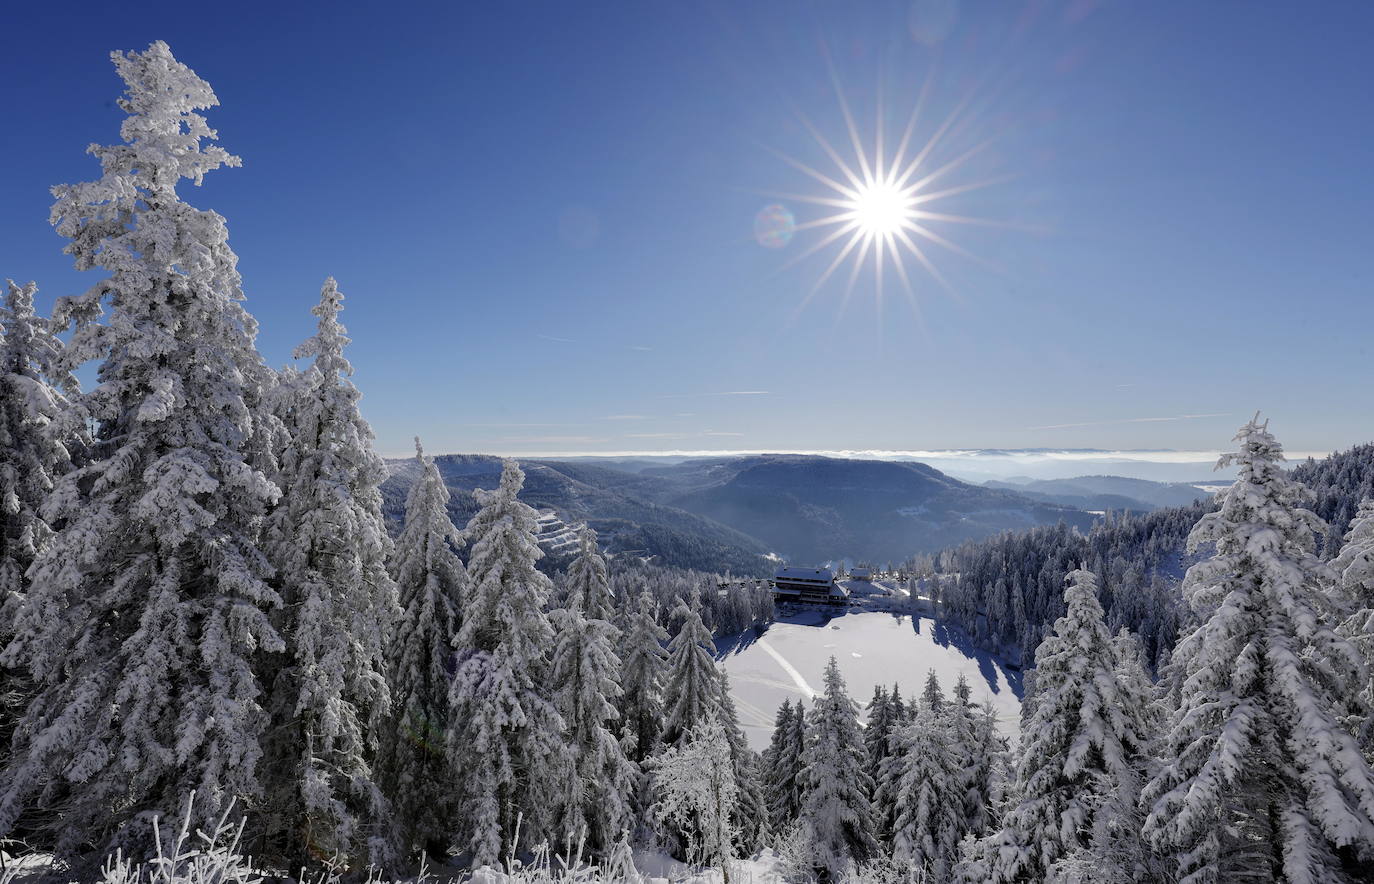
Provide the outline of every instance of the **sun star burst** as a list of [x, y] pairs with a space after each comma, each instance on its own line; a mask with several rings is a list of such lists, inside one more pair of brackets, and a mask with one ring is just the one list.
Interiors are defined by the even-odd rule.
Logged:
[[971, 96], [958, 103], [922, 143], [915, 136], [931, 91], [932, 78], [928, 77], [892, 151], [887, 150], [884, 137], [882, 101], [879, 97], [873, 145], [866, 145], [832, 68], [832, 76], [848, 138], [848, 150], [842, 153], [803, 115], [798, 117], [834, 168], [827, 173], [769, 147], [771, 153], [825, 187], [820, 193], [767, 193], [774, 197], [823, 207], [831, 213], [795, 224], [787, 235], [817, 229], [819, 238], [785, 264], [783, 270], [830, 248], [836, 250], [797, 309], [799, 313], [848, 261], [848, 270], [842, 305], [848, 302], [862, 268], [871, 266], [878, 303], [882, 303], [885, 273], [895, 273], [915, 313], [920, 313], [908, 260], [914, 261], [929, 278], [956, 298], [956, 292], [931, 258], [930, 246], [985, 263], [936, 229], [949, 224], [1004, 226], [979, 218], [931, 210], [939, 201], [1006, 181], [1006, 177], [950, 182], [967, 163], [992, 143], [992, 137], [978, 142], [942, 162], [935, 159], [954, 137], [969, 135]]

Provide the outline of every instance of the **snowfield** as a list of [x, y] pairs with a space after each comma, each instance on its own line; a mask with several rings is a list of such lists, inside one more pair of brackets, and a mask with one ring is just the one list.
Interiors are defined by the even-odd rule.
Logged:
[[[934, 669], [947, 695], [961, 673], [969, 680], [975, 702], [991, 702], [1003, 733], [1015, 739], [1020, 720], [1021, 674], [985, 652], [974, 648], [958, 630], [946, 628], [926, 617], [875, 609], [865, 600], [859, 606], [836, 610], [804, 609], [780, 618], [758, 636], [752, 630], [717, 643], [729, 677], [740, 720], [752, 747], [760, 751], [768, 746], [776, 712], [784, 699], [809, 701], [820, 687], [828, 658], [836, 656], [850, 693], [861, 704], [867, 703], [876, 685], [898, 684], [904, 698], [918, 695], [929, 670]], [[905, 594], [899, 588], [875, 584], [874, 590], [890, 590], [901, 600]]]

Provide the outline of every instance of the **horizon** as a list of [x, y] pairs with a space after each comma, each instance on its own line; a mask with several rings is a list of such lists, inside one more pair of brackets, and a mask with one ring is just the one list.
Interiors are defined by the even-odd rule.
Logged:
[[[887, 450], [714, 450], [630, 451], [597, 453], [554, 452], [520, 453], [468, 452], [438, 452], [426, 449], [425, 457], [488, 457], [530, 461], [608, 460], [616, 462], [661, 459], [677, 462], [701, 459], [726, 459], [757, 456], [794, 456], [919, 463], [932, 467], [953, 478], [977, 484], [989, 481], [1067, 479], [1104, 476], [1160, 482], [1204, 485], [1214, 480], [1230, 480], [1235, 468], [1217, 469], [1217, 461], [1225, 450], [1201, 450], [1009, 449]], [[1302, 451], [1285, 452], [1286, 461], [1293, 464], [1310, 459], [1320, 461], [1351, 446], [1332, 452]], [[384, 453], [388, 461], [398, 464], [415, 458], [414, 452], [407, 455]]]
[[[339, 279], [363, 409], [384, 452], [405, 451], [416, 434], [433, 450], [582, 455], [649, 450], [946, 450], [960, 447], [1220, 450], [1257, 405], [1296, 451], [1332, 451], [1374, 435], [1361, 411], [1371, 306], [1362, 208], [1374, 197], [1363, 147], [1374, 134], [1359, 76], [1374, 8], [1351, 4], [1303, 10], [1222, 5], [1056, 2], [1012, 7], [929, 0], [844, 7], [772, 0], [743, 9], [702, 2], [645, 13], [632, 7], [388, 9], [342, 4], [326, 19], [265, 4], [212, 30], [157, 3], [130, 13], [99, 10], [69, 26], [61, 9], [44, 7], [15, 29], [13, 65], [51, 75], [6, 87], [16, 125], [7, 133], [0, 274], [39, 281], [39, 309], [88, 287], [96, 276], [74, 272], [47, 220], [50, 185], [92, 179], [99, 169], [81, 146], [117, 142], [119, 85], [107, 55], [162, 39], [218, 92], [208, 121], [243, 168], [218, 170], [182, 198], [225, 215], [266, 361], [278, 367], [313, 328], [309, 310], [326, 275]], [[851, 185], [856, 176], [890, 179], [903, 159], [915, 170], [907, 197]], [[337, 46], [367, 46], [367, 65], [335, 65]], [[63, 18], [64, 41], [42, 40]], [[1319, 382], [1297, 366], [1321, 364]]]

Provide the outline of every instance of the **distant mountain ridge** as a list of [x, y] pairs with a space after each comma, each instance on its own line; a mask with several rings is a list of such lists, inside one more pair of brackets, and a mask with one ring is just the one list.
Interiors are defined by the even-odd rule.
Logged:
[[[521, 460], [527, 479], [521, 498], [534, 507], [554, 510], [563, 521], [588, 521], [597, 531], [609, 552], [652, 557], [668, 565], [748, 575], [766, 574], [772, 567], [771, 553], [795, 562], [817, 563], [842, 558], [894, 561], [1011, 529], [1063, 522], [1085, 530], [1095, 521], [1091, 514], [1010, 491], [967, 484], [919, 462], [851, 459], [804, 455], [755, 455], [738, 457], [688, 459], [677, 463], [631, 464]], [[483, 455], [445, 455], [434, 459], [453, 496], [449, 512], [460, 527], [477, 509], [471, 490], [496, 486], [501, 459]], [[400, 521], [406, 491], [415, 474], [414, 460], [396, 460], [383, 491], [388, 517]]]
[[983, 483], [984, 487], [1010, 490], [1035, 499], [1090, 511], [1129, 511], [1144, 512], [1166, 507], [1187, 506], [1198, 500], [1208, 499], [1212, 494], [1196, 485], [1103, 475], [1094, 475], [1071, 478], [1042, 480], [1032, 479], [989, 480]]

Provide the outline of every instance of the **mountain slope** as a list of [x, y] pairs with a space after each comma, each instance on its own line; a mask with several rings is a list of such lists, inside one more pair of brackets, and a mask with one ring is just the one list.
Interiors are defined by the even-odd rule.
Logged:
[[844, 557], [887, 562], [1009, 529], [1063, 521], [1086, 530], [1094, 517], [1081, 511], [1029, 499], [1013, 492], [968, 485], [922, 463], [829, 458], [799, 455], [764, 455], [699, 461], [642, 470], [642, 477], [665, 479], [681, 489], [664, 502], [754, 535], [782, 556], [796, 561], [817, 562]]
[[[669, 496], [674, 489], [661, 481], [589, 465], [534, 461], [521, 461], [527, 480], [519, 498], [535, 508], [553, 510], [564, 522], [587, 521], [597, 532], [606, 551], [658, 558], [665, 564], [716, 572], [730, 571], [739, 575], [762, 576], [772, 571], [765, 546], [757, 539], [703, 517], [655, 502], [654, 497]], [[478, 509], [472, 490], [497, 486], [501, 469], [501, 458], [482, 455], [443, 455], [434, 460], [452, 495], [449, 510], [452, 520], [461, 527]], [[413, 459], [390, 461], [392, 475], [382, 486], [386, 515], [397, 523], [403, 518], [405, 495], [416, 474]]]
[[1143, 512], [1165, 507], [1189, 506], [1196, 500], [1210, 498], [1209, 493], [1195, 486], [1181, 483], [1170, 483], [1116, 476], [1097, 475], [1065, 479], [1010, 481], [989, 480], [983, 483], [984, 487], [1008, 490], [1042, 501], [1088, 510], [1129, 510]]

